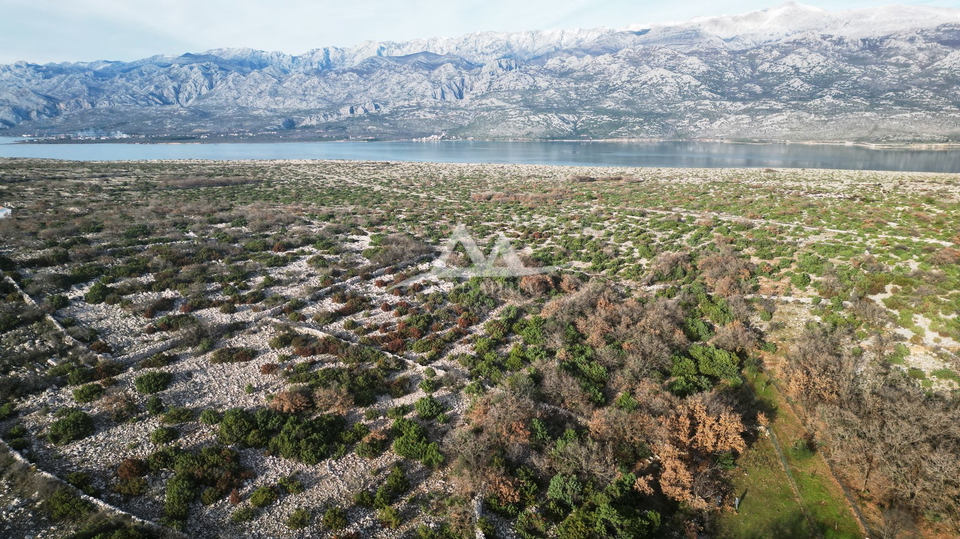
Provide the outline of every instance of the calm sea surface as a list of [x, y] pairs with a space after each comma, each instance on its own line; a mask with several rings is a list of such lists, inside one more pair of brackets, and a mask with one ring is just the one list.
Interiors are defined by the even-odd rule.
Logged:
[[613, 142], [369, 142], [309, 142], [186, 144], [14, 144], [12, 138], [0, 138], [0, 157], [23, 157], [89, 161], [177, 159], [232, 160], [257, 159], [344, 159], [351, 160], [564, 165], [637, 167], [679, 167], [730, 168], [751, 167], [845, 169], [960, 173], [960, 150], [933, 150], [871, 149], [855, 146], [686, 142], [625, 143]]

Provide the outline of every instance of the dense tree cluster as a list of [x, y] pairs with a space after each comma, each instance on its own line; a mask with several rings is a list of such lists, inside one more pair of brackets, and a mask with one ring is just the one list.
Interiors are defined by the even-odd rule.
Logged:
[[853, 353], [852, 335], [836, 328], [812, 326], [800, 336], [789, 354], [787, 377], [789, 391], [808, 413], [808, 422], [825, 452], [862, 496], [876, 503], [889, 515], [897, 515], [896, 520], [925, 518], [947, 523], [955, 529], [960, 529], [960, 425], [957, 420], [960, 409], [955, 396], [925, 393], [901, 371], [868, 361], [863, 353]]

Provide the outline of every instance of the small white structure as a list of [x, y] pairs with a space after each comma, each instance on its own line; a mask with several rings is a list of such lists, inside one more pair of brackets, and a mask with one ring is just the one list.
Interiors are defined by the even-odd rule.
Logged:
[[0, 219], [10, 217], [13, 211], [9, 208], [0, 206]]

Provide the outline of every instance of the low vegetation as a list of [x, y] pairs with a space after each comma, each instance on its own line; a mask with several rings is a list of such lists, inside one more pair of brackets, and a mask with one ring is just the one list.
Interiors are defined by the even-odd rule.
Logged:
[[[84, 493], [187, 536], [301, 535], [442, 537], [511, 536], [529, 538], [705, 536], [728, 537], [940, 537], [960, 533], [960, 434], [958, 430], [960, 194], [955, 176], [822, 171], [730, 170], [603, 170], [524, 166], [340, 163], [79, 163], [1, 161], [0, 199], [23, 210], [0, 222], [0, 295], [0, 434], [12, 449], [67, 481], [49, 492], [46, 517], [79, 532], [97, 512]], [[443, 248], [461, 224], [484, 256], [554, 270], [524, 275], [472, 275], [475, 253], [469, 243]], [[108, 524], [83, 537], [136, 537], [129, 527]], [[432, 267], [467, 270], [436, 275]]]

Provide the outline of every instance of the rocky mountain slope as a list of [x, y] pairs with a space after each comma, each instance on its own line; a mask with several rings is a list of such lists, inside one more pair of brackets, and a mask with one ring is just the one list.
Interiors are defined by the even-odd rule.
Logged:
[[289, 137], [357, 137], [402, 138], [432, 136], [494, 138], [709, 138], [778, 140], [935, 141], [960, 139], [960, 9], [893, 6], [833, 13], [789, 2], [778, 7], [742, 15], [612, 29], [477, 34], [406, 42], [366, 42], [351, 48], [322, 48], [299, 56], [245, 49], [220, 49], [177, 57], [157, 56], [133, 62], [106, 62], [37, 65], [24, 63], [0, 66], [0, 133], [70, 133], [85, 130], [161, 135], [244, 133], [274, 133]]

